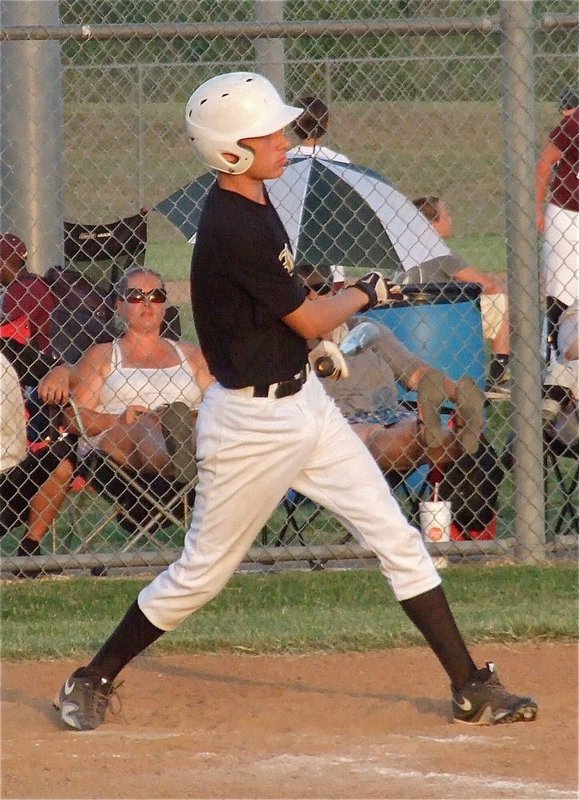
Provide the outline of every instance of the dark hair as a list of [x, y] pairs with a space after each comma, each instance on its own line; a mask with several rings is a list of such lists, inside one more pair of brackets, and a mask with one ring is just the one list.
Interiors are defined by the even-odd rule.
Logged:
[[313, 96], [306, 96], [299, 99], [298, 105], [304, 108], [304, 112], [295, 120], [291, 124], [292, 128], [298, 137], [304, 140], [310, 138], [317, 140], [323, 137], [327, 132], [329, 120], [329, 115], [328, 108], [322, 100]]
[[440, 216], [440, 199], [438, 196], [430, 195], [413, 199], [412, 202], [417, 209], [424, 215], [429, 222], [436, 222]]
[[573, 109], [579, 106], [579, 90], [573, 89], [570, 87], [565, 87], [561, 93], [559, 103], [559, 109], [560, 111]]

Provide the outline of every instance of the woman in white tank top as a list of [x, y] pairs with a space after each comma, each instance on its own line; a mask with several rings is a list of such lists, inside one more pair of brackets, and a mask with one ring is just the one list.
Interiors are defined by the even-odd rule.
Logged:
[[[86, 436], [84, 447], [79, 448], [80, 456], [93, 446], [107, 452], [117, 463], [134, 468], [171, 473], [171, 462], [156, 409], [178, 401], [185, 403], [195, 416], [205, 390], [213, 381], [199, 346], [185, 341], [177, 343], [161, 337], [160, 330], [166, 307], [166, 293], [162, 278], [157, 272], [144, 268], [132, 268], [124, 274], [118, 286], [117, 313], [126, 325], [126, 332], [112, 343], [98, 344], [89, 349], [73, 368], [70, 377], [71, 396], [77, 408]], [[74, 468], [70, 462], [64, 460], [41, 488], [31, 503], [31, 512], [25, 539], [39, 542], [56, 516], [70, 485]], [[76, 426], [71, 416], [71, 428]]]
[[[135, 268], [125, 273], [118, 287], [117, 313], [126, 326], [124, 335], [112, 343], [96, 345], [89, 349], [75, 367], [72, 379], [73, 386], [72, 397], [75, 402], [90, 445], [106, 451], [118, 462], [139, 468], [143, 466], [139, 456], [139, 449], [151, 450], [153, 441], [157, 440], [160, 451], [164, 451], [164, 442], [156, 416], [149, 413], [169, 403], [182, 401], [194, 412], [198, 409], [204, 389], [213, 381], [199, 346], [184, 341], [177, 344], [159, 335], [166, 306], [164, 284], [157, 272]], [[152, 469], [159, 469], [159, 463], [155, 458]]]
[[[102, 385], [95, 411], [104, 419], [111, 415], [121, 417], [128, 408], [154, 410], [171, 403], [178, 402], [184, 403], [193, 411], [197, 410], [201, 401], [202, 393], [196, 380], [193, 368], [187, 359], [180, 344], [165, 340], [175, 352], [178, 363], [172, 366], [160, 367], [127, 366], [123, 359], [122, 340], [115, 340], [112, 344], [110, 370]], [[86, 442], [92, 448], [99, 448], [109, 451], [117, 440], [119, 424], [125, 427], [125, 422], [119, 422], [93, 436], [87, 437]], [[80, 411], [81, 418], [88, 416], [87, 412], [92, 404], [88, 397]], [[146, 420], [141, 418], [139, 427], [152, 422], [150, 414], [146, 414]], [[74, 394], [82, 398], [83, 392], [77, 389]], [[95, 425], [92, 415], [88, 418]]]

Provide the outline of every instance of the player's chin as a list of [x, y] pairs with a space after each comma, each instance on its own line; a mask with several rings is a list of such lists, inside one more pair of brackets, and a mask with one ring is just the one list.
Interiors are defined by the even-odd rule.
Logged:
[[276, 178], [281, 176], [285, 170], [288, 164], [287, 159], [283, 159], [285, 160], [278, 162], [271, 168], [269, 178]]

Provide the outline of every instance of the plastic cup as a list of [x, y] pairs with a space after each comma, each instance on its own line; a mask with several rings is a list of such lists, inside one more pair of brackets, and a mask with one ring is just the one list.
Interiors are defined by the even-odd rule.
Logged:
[[[425, 540], [435, 542], [443, 542], [450, 541], [450, 533], [452, 516], [451, 511], [451, 505], [450, 501], [421, 501], [419, 508], [419, 516], [421, 532]], [[448, 566], [448, 559], [443, 556], [435, 556], [433, 560], [437, 568], [442, 568]]]

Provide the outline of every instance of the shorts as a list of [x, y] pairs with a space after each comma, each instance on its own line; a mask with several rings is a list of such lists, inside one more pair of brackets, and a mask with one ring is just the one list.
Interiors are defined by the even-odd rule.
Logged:
[[412, 418], [417, 418], [416, 412], [408, 409], [403, 406], [400, 406], [394, 409], [384, 409], [374, 412], [362, 412], [346, 415], [347, 423], [354, 424], [358, 423], [379, 424], [385, 428], [389, 428], [397, 424]]
[[486, 340], [494, 340], [498, 334], [500, 327], [508, 310], [507, 297], [505, 293], [498, 293], [496, 294], [482, 294], [480, 297], [483, 337]]

